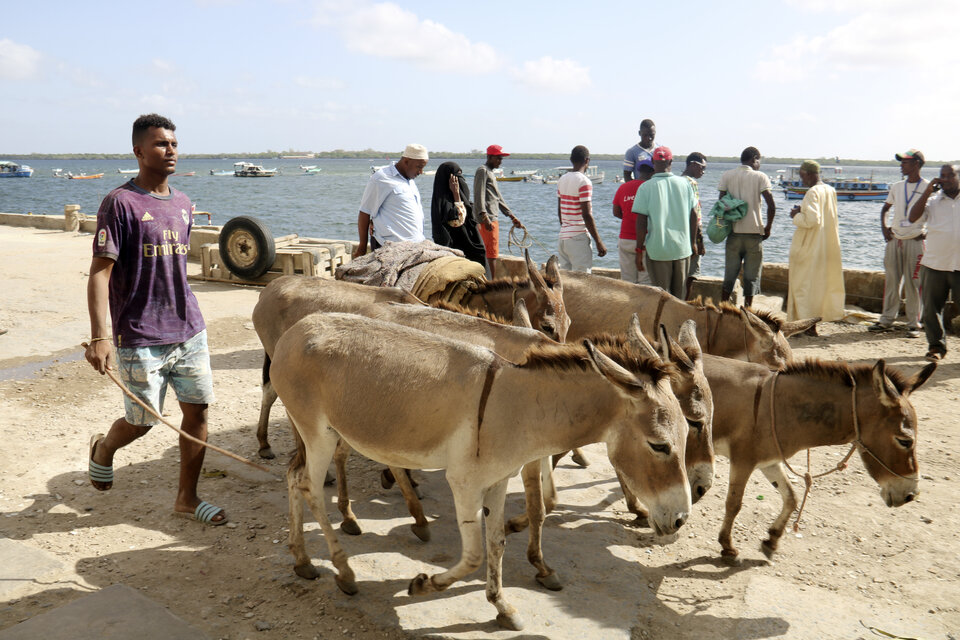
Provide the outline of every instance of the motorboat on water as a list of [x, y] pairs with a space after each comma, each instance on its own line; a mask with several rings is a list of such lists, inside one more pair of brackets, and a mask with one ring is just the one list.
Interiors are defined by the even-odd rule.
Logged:
[[[858, 177], [848, 178], [843, 175], [843, 168], [838, 166], [821, 167], [821, 178], [824, 183], [833, 187], [836, 191], [838, 200], [859, 201], [871, 201], [886, 200], [889, 193], [889, 183], [874, 179], [873, 173], [867, 178]], [[808, 188], [804, 186], [799, 176], [799, 166], [792, 166], [788, 178], [785, 173], [780, 175], [780, 184], [788, 200], [802, 199], [805, 195]]]
[[234, 171], [224, 170], [216, 170], [210, 169], [210, 176], [232, 176], [236, 173]]
[[170, 177], [191, 177], [196, 175], [196, 171], [189, 171], [191, 172], [179, 173], [175, 173]]
[[99, 179], [103, 177], [104, 173], [91, 174], [89, 175], [82, 173], [78, 175], [75, 175], [70, 172], [67, 172], [66, 177], [73, 180], [84, 180]]
[[512, 170], [509, 175], [514, 175], [524, 177], [529, 177], [540, 173], [538, 169], [534, 169], [532, 170]]
[[235, 168], [234, 175], [236, 177], [274, 177], [277, 173], [277, 168], [266, 169], [261, 165], [245, 162], [234, 163]]
[[34, 171], [31, 167], [10, 161], [0, 161], [0, 177], [31, 177]]
[[[595, 166], [588, 166], [584, 172], [587, 178], [589, 178], [593, 184], [603, 184], [605, 177], [605, 171], [601, 171]], [[566, 173], [573, 171], [573, 167], [557, 167], [553, 169], [557, 173], [558, 177]]]
[[129, 175], [137, 174], [139, 173], [139, 169], [126, 169], [128, 170], [121, 169], [117, 169], [118, 174], [131, 174]]
[[321, 173], [322, 169], [316, 165], [300, 165], [300, 169], [303, 171], [304, 175], [309, 175]]
[[498, 182], [520, 182], [524, 181], [524, 175], [505, 175], [502, 168], [492, 169], [492, 173]]

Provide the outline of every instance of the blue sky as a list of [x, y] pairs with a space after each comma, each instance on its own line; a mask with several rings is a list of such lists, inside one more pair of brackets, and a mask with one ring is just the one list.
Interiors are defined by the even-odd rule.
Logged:
[[39, 152], [128, 152], [130, 123], [140, 113], [159, 111], [175, 120], [183, 153], [277, 150], [397, 149], [414, 140], [433, 150], [470, 151], [496, 142], [509, 151], [564, 152], [581, 143], [596, 153], [620, 153], [636, 140], [639, 121], [648, 117], [657, 121], [658, 140], [682, 154], [697, 149], [709, 155], [738, 155], [744, 146], [755, 145], [766, 155], [885, 159], [908, 147], [920, 147], [930, 159], [960, 158], [960, 88], [955, 79], [960, 50], [954, 43], [960, 10], [956, 1], [808, 0], [650, 3], [632, 2], [407, 2], [291, 0], [200, 0], [157, 3], [111, 2], [6, 3], [0, 22], [0, 95], [5, 113], [0, 120], [0, 154]]

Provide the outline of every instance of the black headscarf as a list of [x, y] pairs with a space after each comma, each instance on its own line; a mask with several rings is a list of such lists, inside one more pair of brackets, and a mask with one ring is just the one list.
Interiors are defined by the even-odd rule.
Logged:
[[[472, 214], [472, 203], [466, 179], [463, 177], [461, 168], [456, 162], [444, 162], [439, 166], [435, 175], [431, 205], [432, 239], [438, 244], [459, 249], [464, 252], [467, 258], [483, 264], [485, 254], [483, 242], [479, 235]], [[459, 227], [451, 227], [447, 223], [458, 218], [458, 213], [454, 204], [453, 195], [449, 185], [450, 175], [457, 175], [461, 201], [465, 204], [467, 213], [465, 223]]]

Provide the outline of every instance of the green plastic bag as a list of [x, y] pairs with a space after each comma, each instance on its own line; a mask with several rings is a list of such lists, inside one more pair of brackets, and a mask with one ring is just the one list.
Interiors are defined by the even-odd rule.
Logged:
[[714, 243], [723, 243], [733, 230], [733, 222], [745, 217], [748, 204], [727, 194], [713, 205], [710, 214], [710, 219], [707, 229], [708, 238]]

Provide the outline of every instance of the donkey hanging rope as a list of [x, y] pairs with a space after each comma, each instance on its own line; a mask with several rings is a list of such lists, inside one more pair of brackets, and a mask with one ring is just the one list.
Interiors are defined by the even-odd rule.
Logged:
[[[121, 390], [125, 395], [148, 412], [150, 414], [175, 431], [181, 436], [190, 441], [212, 450], [269, 474], [274, 475], [270, 469], [246, 459], [238, 455], [199, 439], [185, 432], [164, 418], [134, 395], [129, 390], [114, 374], [111, 369], [105, 369], [106, 374]], [[85, 349], [90, 345], [85, 342], [80, 345]]]

